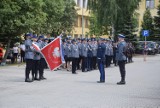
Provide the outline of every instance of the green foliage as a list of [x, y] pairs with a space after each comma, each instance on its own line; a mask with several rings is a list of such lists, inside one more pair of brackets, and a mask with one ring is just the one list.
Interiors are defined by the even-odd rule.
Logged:
[[152, 19], [152, 17], [149, 9], [146, 9], [146, 10], [143, 17], [142, 28], [140, 32], [140, 39], [143, 40], [144, 40], [144, 37], [142, 35], [142, 31], [145, 30], [149, 30], [149, 34], [150, 34], [148, 38], [147, 36], [147, 40], [149, 40], [149, 41], [153, 39], [154, 35], [153, 37], [154, 33], [153, 17]]
[[62, 29], [65, 33], [66, 32], [70, 33], [72, 31], [75, 21], [76, 23], [77, 14], [77, 10], [75, 8], [76, 4], [75, 4], [74, 0], [63, 0], [65, 1], [64, 4], [64, 10], [63, 15], [61, 19], [61, 31]]
[[89, 35], [90, 34], [91, 36], [95, 36], [98, 37], [102, 35], [102, 29], [100, 25], [98, 24], [96, 15], [92, 14], [89, 19], [90, 23], [89, 29], [90, 29]]
[[47, 13], [47, 19], [46, 23], [43, 27], [43, 32], [48, 33], [53, 33], [51, 34], [55, 36], [63, 32], [71, 32], [72, 29], [77, 16], [76, 9], [74, 8], [76, 4], [75, 4], [74, 0], [45, 0], [44, 3], [45, 1], [45, 6], [42, 8], [44, 8], [44, 12]]
[[[76, 12], [75, 7], [74, 9], [75, 4], [74, 0], [0, 0], [0, 42], [4, 41], [2, 42], [7, 43], [7, 51], [8, 53], [8, 48], [10, 47], [10, 43], [14, 43], [18, 40], [19, 40], [21, 35], [25, 33], [30, 32], [38, 34], [50, 33], [58, 35], [59, 34], [63, 32], [61, 31], [70, 32], [72, 28], [76, 18]], [[7, 53], [6, 53], [5, 58], [4, 56], [5, 60], [7, 56]]]
[[160, 5], [158, 5], [158, 6], [157, 10], [158, 8], [157, 14], [158, 15], [154, 17], [154, 28], [155, 26], [154, 35], [154, 40], [156, 40], [160, 41]]
[[120, 33], [122, 30], [122, 28], [125, 28], [126, 24], [132, 19], [135, 9], [137, 9], [139, 5], [139, 2], [142, 0], [104, 0], [106, 1], [102, 0], [89, 0], [89, 9], [93, 10], [93, 12], [97, 14], [97, 20], [98, 24], [102, 27], [104, 26], [106, 27], [110, 27], [110, 26], [114, 27], [115, 33], [116, 34]]

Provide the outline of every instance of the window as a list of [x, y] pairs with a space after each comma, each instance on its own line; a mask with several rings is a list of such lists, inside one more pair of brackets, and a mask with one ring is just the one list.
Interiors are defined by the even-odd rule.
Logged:
[[86, 5], [86, 0], [83, 0], [83, 8], [87, 8]]
[[80, 17], [80, 24], [79, 24], [81, 28], [82, 26], [82, 17]]
[[155, 4], [154, 1], [155, 0], [146, 0], [146, 8], [152, 9], [156, 6], [153, 5]]
[[85, 27], [88, 28], [88, 18], [86, 18], [85, 23]]
[[77, 0], [77, 6], [79, 6], [80, 8], [81, 4], [81, 0]]
[[78, 16], [74, 24], [75, 27], [78, 27]]

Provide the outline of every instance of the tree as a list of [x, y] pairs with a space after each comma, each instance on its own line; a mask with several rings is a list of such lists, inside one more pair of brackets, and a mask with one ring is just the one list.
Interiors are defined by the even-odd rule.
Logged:
[[50, 33], [54, 35], [57, 34], [55, 35], [59, 34], [57, 33], [59, 30], [61, 26], [61, 22], [60, 22], [61, 20], [59, 19], [63, 16], [64, 8], [64, 1], [62, 0], [45, 0], [45, 2], [44, 0], [45, 4], [43, 8], [44, 12], [47, 14], [47, 18], [46, 22], [43, 27], [42, 30], [42, 32], [46, 33]]
[[5, 63], [8, 53], [10, 45], [11, 42], [18, 36], [19, 36], [24, 33], [33, 31], [42, 26], [46, 19], [46, 15], [42, 10], [42, 6], [44, 5], [43, 0], [1, 0], [0, 3], [0, 37], [5, 40], [6, 40], [7, 44], [6, 52], [3, 60], [1, 61], [4, 63]]
[[55, 36], [61, 33], [63, 32], [61, 31], [70, 32], [71, 32], [72, 29], [77, 16], [76, 10], [75, 8], [75, 4], [74, 0], [45, 0], [44, 3], [45, 1], [45, 6], [43, 8], [45, 13], [47, 13], [47, 19], [46, 23], [43, 28], [43, 32], [48, 33], [50, 33]]
[[89, 28], [90, 29], [89, 33], [91, 36], [95, 36], [98, 37], [102, 35], [102, 30], [100, 25], [98, 24], [96, 15], [92, 13], [89, 19], [90, 23]]
[[147, 37], [147, 40], [153, 40], [154, 36], [154, 30], [153, 19], [151, 15], [150, 10], [147, 8], [144, 14], [142, 24], [142, 28], [140, 32], [140, 39], [143, 40], [144, 40], [144, 37], [142, 35], [142, 31], [145, 30], [149, 30], [149, 37]]
[[126, 40], [129, 41], [136, 41], [136, 34], [133, 34], [138, 31], [138, 13], [135, 12], [133, 15], [125, 15], [129, 17], [125, 17], [126, 19], [125, 20], [120, 27], [120, 29], [119, 27], [117, 33], [121, 33], [125, 35], [126, 36]]
[[63, 15], [61, 19], [61, 31], [62, 29], [65, 33], [66, 32], [70, 33], [72, 31], [75, 21], [76, 23], [77, 14], [77, 10], [75, 8], [76, 4], [75, 4], [74, 0], [64, 0], [64, 10]]
[[97, 13], [97, 19], [98, 23], [102, 26], [108, 27], [112, 27], [112, 30], [116, 32], [113, 32], [113, 35], [118, 34], [121, 30], [121, 28], [124, 28], [125, 24], [127, 18], [132, 18], [133, 14], [135, 10], [139, 5], [139, 3], [141, 0], [111, 0], [89, 0], [89, 9], [93, 10], [94, 13]]
[[157, 10], [158, 8], [157, 14], [158, 15], [154, 17], [154, 25], [155, 29], [154, 32], [155, 30], [154, 35], [154, 40], [156, 40], [160, 41], [160, 5], [158, 5], [158, 6]]

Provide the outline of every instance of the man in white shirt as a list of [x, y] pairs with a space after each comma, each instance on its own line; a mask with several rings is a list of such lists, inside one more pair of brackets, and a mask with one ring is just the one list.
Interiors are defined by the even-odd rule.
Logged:
[[13, 52], [14, 62], [17, 62], [18, 52], [19, 54], [19, 49], [17, 45], [15, 44], [13, 48]]
[[21, 63], [24, 62], [25, 62], [25, 57], [24, 59], [25, 55], [25, 46], [23, 42], [20, 46], [20, 51], [21, 59]]

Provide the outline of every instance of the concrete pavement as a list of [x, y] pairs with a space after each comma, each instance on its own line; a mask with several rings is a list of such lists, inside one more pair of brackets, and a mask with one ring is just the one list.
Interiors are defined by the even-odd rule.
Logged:
[[134, 63], [128, 64], [126, 65], [127, 75], [126, 79], [127, 83], [126, 85], [116, 85], [116, 82], [120, 80], [120, 75], [118, 67], [105, 68], [106, 74], [106, 83], [100, 84], [95, 82], [99, 80], [99, 71], [97, 70], [85, 73], [78, 71], [78, 74], [74, 75], [69, 72], [62, 70], [50, 72], [49, 70], [45, 70], [45, 76], [48, 80], [40, 81], [35, 81], [32, 83], [24, 83], [24, 72], [25, 66], [23, 65], [19, 67], [15, 65], [16, 66], [10, 66], [0, 67], [0, 108], [160, 108], [160, 54], [155, 56], [151, 56], [147, 57], [147, 61], [145, 63], [142, 57], [138, 56], [134, 58]]

